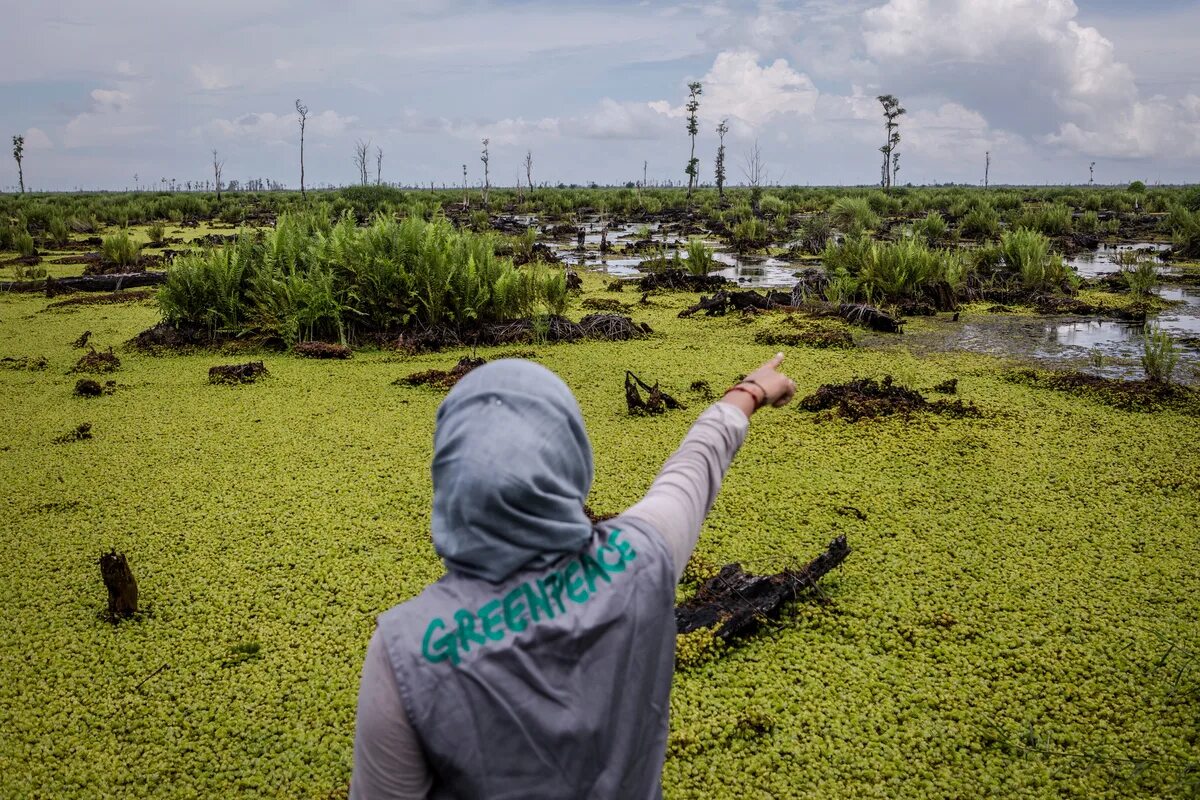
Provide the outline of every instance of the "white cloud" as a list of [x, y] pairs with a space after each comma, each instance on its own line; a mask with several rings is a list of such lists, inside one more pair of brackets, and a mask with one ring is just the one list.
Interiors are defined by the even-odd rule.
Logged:
[[720, 52], [707, 74], [702, 78], [703, 90], [700, 111], [701, 116], [710, 122], [730, 117], [754, 128], [779, 115], [811, 115], [815, 109], [820, 94], [809, 77], [792, 69], [784, 59], [777, 59], [767, 66], [759, 66], [759, 56], [751, 50]]
[[191, 67], [192, 76], [202, 90], [209, 91], [218, 91], [230, 88], [236, 84], [226, 67], [203, 64], [198, 64]]
[[1073, 0], [892, 0], [863, 14], [863, 36], [867, 53], [888, 74], [898, 73], [929, 90], [941, 90], [965, 105], [986, 107], [991, 97], [994, 117], [1001, 112], [1015, 121], [1025, 121], [1026, 129], [1042, 142], [1093, 157], [1143, 158], [1196, 152], [1196, 115], [1188, 110], [1186, 101], [1173, 102], [1164, 97], [1141, 100], [1132, 69], [1117, 59], [1113, 43], [1096, 29], [1076, 22], [1078, 10]]
[[53, 144], [47, 133], [36, 127], [30, 127], [24, 133], [24, 145], [26, 149], [33, 150], [47, 150], [53, 148]]
[[[298, 140], [299, 124], [295, 114], [278, 115], [272, 112], [251, 112], [232, 119], [216, 118], [203, 127], [202, 133], [219, 138], [245, 138], [276, 144]], [[344, 116], [331, 109], [307, 116], [305, 132], [306, 137], [334, 137], [344, 134], [358, 118], [354, 116]]]
[[72, 118], [62, 129], [61, 139], [64, 146], [69, 149], [90, 146], [104, 146], [136, 139], [158, 129], [158, 125], [150, 122], [144, 113], [136, 108], [134, 96], [124, 89], [93, 89], [89, 95], [92, 101], [90, 109]]

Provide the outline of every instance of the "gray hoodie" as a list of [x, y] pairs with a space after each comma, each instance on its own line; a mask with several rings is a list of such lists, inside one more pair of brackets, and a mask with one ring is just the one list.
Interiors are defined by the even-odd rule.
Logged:
[[367, 654], [360, 688], [352, 798], [492, 797], [658, 797], [666, 742], [674, 644], [674, 586], [732, 457], [744, 438], [748, 420], [731, 406], [719, 402], [702, 414], [641, 502], [607, 523], [589, 526], [581, 507], [592, 478], [591, 454], [577, 404], [563, 383], [545, 368], [527, 362], [501, 361], [476, 369], [453, 390], [439, 409], [435, 434], [433, 538], [449, 572], [417, 597], [382, 614]]

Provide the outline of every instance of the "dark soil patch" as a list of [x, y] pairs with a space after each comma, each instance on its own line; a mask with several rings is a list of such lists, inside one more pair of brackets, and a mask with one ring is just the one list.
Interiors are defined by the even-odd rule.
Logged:
[[[687, 407], [662, 390], [657, 382], [652, 386], [647, 383], [630, 371], [625, 372], [625, 393], [628, 411], [632, 415], [655, 415], [664, 413], [668, 409], [683, 409]], [[647, 392], [647, 397], [643, 400], [638, 387]]]
[[1200, 391], [1190, 387], [1173, 384], [1164, 384], [1146, 380], [1126, 380], [1106, 378], [1073, 371], [1065, 372], [1025, 370], [1008, 373], [1008, 379], [1016, 383], [1070, 393], [1086, 397], [1121, 410], [1136, 412], [1148, 412], [1172, 410], [1194, 416], [1200, 416]]
[[581, 301], [581, 307], [599, 311], [606, 311], [619, 312], [626, 308], [625, 304], [618, 300], [610, 298], [587, 298]]
[[92, 425], [90, 422], [85, 422], [78, 425], [70, 431], [57, 437], [55, 437], [53, 441], [58, 444], [62, 444], [92, 439], [94, 437], [91, 431]]
[[77, 382], [74, 388], [74, 395], [82, 397], [96, 397], [105, 394], [111, 394], [115, 392], [116, 386], [116, 382], [111, 380], [107, 381], [102, 385], [97, 381], [93, 379], [81, 378]]
[[693, 292], [716, 291], [727, 285], [729, 281], [723, 277], [715, 275], [694, 275], [679, 269], [668, 269], [658, 272], [653, 272], [644, 276], [637, 281], [638, 288], [644, 292], [658, 289]]
[[256, 382], [258, 378], [268, 373], [263, 362], [259, 361], [241, 364], [221, 365], [211, 367], [208, 373], [209, 382], [214, 384], [237, 385]]
[[100, 264], [102, 259], [100, 253], [91, 252], [87, 253], [65, 256], [51, 260], [51, 263], [63, 265], [82, 265]]
[[715, 399], [716, 395], [708, 381], [704, 380], [695, 380], [689, 386], [689, 390], [698, 395], [705, 401], [711, 401]]
[[44, 370], [48, 365], [48, 360], [42, 356], [31, 357], [27, 356], [9, 357], [0, 358], [0, 368], [15, 370], [26, 370], [37, 371]]
[[92, 334], [91, 330], [85, 330], [77, 339], [72, 342], [72, 348], [77, 349], [81, 349], [87, 346]]
[[116, 371], [120, 366], [120, 360], [113, 352], [111, 347], [105, 352], [100, 352], [91, 347], [88, 353], [81, 357], [76, 364], [70, 371], [76, 373], [106, 373]]
[[108, 293], [86, 295], [79, 295], [56, 301], [47, 304], [46, 310], [68, 307], [142, 302], [153, 300], [156, 292], [148, 290], [125, 290]]
[[312, 341], [298, 343], [292, 348], [295, 354], [303, 357], [319, 359], [349, 359], [352, 355], [351, 348], [343, 344]]
[[138, 350], [152, 353], [160, 351], [179, 351], [210, 346], [217, 341], [205, 328], [183, 324], [177, 326], [166, 322], [162, 322], [140, 333], [128, 342], [130, 346]]
[[958, 378], [952, 378], [937, 384], [933, 388], [934, 392], [945, 394], [957, 394], [958, 382]]
[[463, 377], [476, 368], [486, 363], [485, 359], [478, 357], [463, 356], [456, 365], [449, 370], [428, 370], [411, 374], [395, 381], [393, 385], [420, 386], [428, 386], [448, 390], [458, 383]]
[[820, 386], [816, 392], [800, 401], [799, 406], [802, 410], [814, 412], [825, 412], [849, 421], [897, 415], [907, 418], [914, 414], [923, 412], [934, 413], [952, 417], [976, 417], [981, 415], [974, 405], [958, 400], [950, 401], [946, 400], [928, 401], [916, 390], [895, 384], [891, 376], [885, 376], [881, 382], [870, 378], [858, 378], [842, 384], [827, 384]]
[[764, 294], [751, 290], [735, 290], [731, 291], [722, 289], [710, 297], [702, 296], [696, 304], [678, 313], [679, 318], [687, 318], [702, 310], [706, 316], [718, 316], [726, 314], [732, 310], [745, 312], [752, 311], [763, 311], [782, 308], [792, 308], [794, 304], [792, 294], [783, 292], [771, 292]]
[[815, 321], [808, 321], [789, 316], [785, 321], [791, 327], [785, 328], [769, 328], [758, 331], [755, 336], [756, 343], [772, 346], [804, 346], [820, 348], [830, 348], [845, 349], [854, 347], [854, 342], [850, 331], [839, 323], [822, 325]]
[[1062, 295], [1042, 295], [1033, 298], [1032, 302], [1038, 313], [1091, 316], [1098, 315], [1133, 321], [1144, 321], [1150, 308], [1148, 302], [1137, 302], [1123, 308], [1111, 308], [1095, 306], [1073, 297]]
[[625, 281], [618, 279], [609, 282], [607, 285], [606, 290], [610, 292], [623, 292]]
[[842, 563], [851, 552], [845, 536], [839, 536], [831, 542], [826, 550], [800, 569], [783, 571], [772, 575], [757, 575], [745, 572], [739, 563], [726, 564], [717, 575], [702, 583], [693, 598], [676, 607], [675, 614], [678, 633], [684, 634], [703, 629], [712, 629], [714, 638], [727, 643], [754, 634], [764, 621], [778, 619], [786, 604], [815, 587], [818, 581]]

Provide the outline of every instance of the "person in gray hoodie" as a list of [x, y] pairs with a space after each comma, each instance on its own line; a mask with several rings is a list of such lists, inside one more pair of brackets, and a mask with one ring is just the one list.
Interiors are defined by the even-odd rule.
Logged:
[[359, 694], [351, 795], [356, 800], [383, 798], [660, 798], [675, 645], [674, 592], [725, 472], [744, 439], [750, 417], [758, 407], [786, 405], [796, 385], [778, 370], [784, 355], [778, 354], [701, 413], [677, 451], [669, 458], [643, 499], [615, 518], [592, 525], [582, 508], [593, 478], [592, 452], [577, 402], [567, 386], [548, 369], [528, 361], [500, 360], [471, 371], [449, 394], [438, 409], [434, 437], [432, 538], [448, 572], [416, 597], [381, 614], [365, 658]]

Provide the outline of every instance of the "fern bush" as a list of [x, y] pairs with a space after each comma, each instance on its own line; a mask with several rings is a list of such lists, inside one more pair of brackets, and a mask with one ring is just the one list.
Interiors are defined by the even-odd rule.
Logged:
[[1073, 275], [1061, 257], [1052, 253], [1049, 239], [1041, 232], [1024, 228], [1005, 232], [1001, 238], [1000, 249], [1005, 264], [1011, 273], [1019, 274], [1023, 286], [1030, 291], [1060, 291], [1071, 282]]
[[280, 215], [274, 230], [259, 238], [246, 234], [230, 245], [175, 259], [157, 299], [168, 323], [200, 325], [211, 331], [277, 337], [289, 344], [302, 340], [336, 340], [344, 342], [358, 334], [395, 331], [413, 327], [462, 326], [507, 320], [542, 312], [562, 315], [567, 305], [566, 275], [562, 269], [549, 270], [537, 263], [520, 270], [495, 256], [494, 237], [456, 229], [442, 216], [429, 221], [413, 216], [400, 220], [379, 214], [364, 228], [357, 227], [351, 212], [332, 225], [323, 210]]

